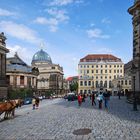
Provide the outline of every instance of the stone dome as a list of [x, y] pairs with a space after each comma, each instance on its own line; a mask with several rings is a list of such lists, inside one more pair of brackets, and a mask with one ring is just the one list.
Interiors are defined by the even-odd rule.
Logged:
[[47, 54], [49, 53], [47, 53], [41, 49], [41, 50], [34, 54], [33, 58], [32, 59], [32, 64], [38, 62], [36, 63], [43, 62], [52, 63], [51, 57]]

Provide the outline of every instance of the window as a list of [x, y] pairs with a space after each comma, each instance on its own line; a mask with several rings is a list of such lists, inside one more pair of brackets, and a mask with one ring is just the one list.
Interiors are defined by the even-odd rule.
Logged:
[[98, 86], [98, 81], [96, 81], [96, 89]]
[[91, 81], [88, 81], [88, 86], [91, 86]]
[[89, 95], [91, 92], [91, 90], [88, 90]]
[[105, 68], [107, 68], [107, 65], [105, 65]]
[[110, 80], [109, 83], [109, 88], [112, 88], [112, 84]]
[[107, 70], [105, 70], [105, 73], [107, 73]]
[[119, 70], [117, 70], [117, 73], [119, 73]]
[[87, 68], [89, 68], [89, 65], [87, 65]]
[[116, 70], [114, 70], [114, 73], [116, 73]]
[[55, 67], [52, 67], [52, 69], [55, 69]]
[[121, 80], [121, 85], [123, 85], [123, 80]]
[[92, 73], [94, 73], [94, 70], [92, 70]]
[[89, 73], [89, 70], [87, 70], [87, 73]]
[[94, 87], [94, 81], [92, 81], [92, 87]]
[[107, 81], [104, 82], [104, 87], [107, 88]]
[[82, 69], [82, 64], [81, 67]]
[[100, 87], [103, 87], [103, 81], [100, 81]]
[[129, 80], [129, 85], [131, 85], [131, 80]]
[[96, 79], [98, 79], [98, 76], [96, 76]]
[[116, 75], [114, 75], [114, 79], [116, 79]]
[[96, 73], [98, 73], [98, 70], [96, 70]]
[[83, 81], [80, 81], [80, 86], [83, 86]]
[[111, 69], [111, 64], [110, 67]]
[[125, 80], [125, 85], [127, 85], [127, 80]]
[[94, 68], [94, 65], [92, 65], [92, 68]]
[[20, 76], [20, 85], [24, 85], [24, 76]]
[[84, 81], [84, 85], [87, 86], [87, 81]]
[[84, 94], [88, 93], [87, 92], [87, 90], [84, 90]]
[[98, 65], [96, 65], [96, 68], [98, 68]]
[[101, 69], [103, 67], [101, 64]]
[[108, 71], [111, 73], [111, 70]]
[[100, 78], [102, 79], [104, 77], [101, 76]]
[[103, 72], [103, 70], [101, 70], [101, 75]]

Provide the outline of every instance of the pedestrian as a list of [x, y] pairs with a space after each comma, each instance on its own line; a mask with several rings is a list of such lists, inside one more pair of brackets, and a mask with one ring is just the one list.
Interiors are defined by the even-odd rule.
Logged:
[[122, 99], [119, 97], [121, 96], [121, 92], [119, 90], [118, 93], [118, 99]]
[[107, 92], [107, 88], [103, 94], [103, 96], [105, 108], [108, 112], [108, 102], [110, 98], [110, 95], [108, 91]]
[[95, 107], [96, 105], [95, 99], [95, 95], [96, 94], [92, 93], [91, 97], [92, 103], [92, 107], [94, 102]]
[[38, 109], [39, 105], [39, 98], [37, 97], [35, 102], [36, 106], [36, 109]]
[[99, 103], [99, 109], [102, 109], [103, 95], [102, 92], [100, 92], [97, 98], [97, 99]]
[[86, 93], [82, 94], [82, 102], [85, 102], [85, 94]]
[[32, 107], [33, 111], [35, 109], [36, 101], [34, 97], [32, 100], [32, 105], [33, 109]]
[[82, 102], [82, 97], [80, 93], [78, 96], [78, 103], [80, 107]]

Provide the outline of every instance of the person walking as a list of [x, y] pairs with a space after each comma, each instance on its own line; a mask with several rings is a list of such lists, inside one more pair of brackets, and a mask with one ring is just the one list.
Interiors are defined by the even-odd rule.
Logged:
[[35, 107], [36, 101], [34, 97], [32, 100], [32, 104], [33, 108], [32, 108], [34, 111]]
[[80, 93], [78, 96], [78, 103], [80, 107], [82, 102], [82, 97]]
[[99, 103], [99, 109], [102, 109], [103, 95], [102, 92], [100, 92], [97, 98], [97, 99]]
[[119, 92], [118, 90], [118, 98], [120, 101], [121, 97], [120, 99], [121, 94], [120, 90]]
[[104, 101], [105, 105], [104, 103], [105, 107], [105, 108], [108, 112], [108, 103], [110, 96], [109, 92], [107, 90], [106, 88], [106, 90], [103, 94]]
[[96, 105], [95, 99], [95, 95], [96, 94], [92, 93], [91, 97], [92, 103], [92, 107], [94, 103], [95, 107]]
[[39, 105], [39, 98], [37, 97], [35, 101], [36, 109], [38, 109]]

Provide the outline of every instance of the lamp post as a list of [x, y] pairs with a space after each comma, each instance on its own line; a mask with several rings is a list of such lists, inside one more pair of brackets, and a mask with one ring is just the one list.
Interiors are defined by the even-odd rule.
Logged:
[[132, 70], [133, 78], [132, 76], [133, 80], [133, 111], [137, 111], [138, 110], [137, 107], [136, 92], [135, 89], [135, 80], [136, 80], [135, 76], [137, 68], [134, 64], [133, 62], [132, 65]]

